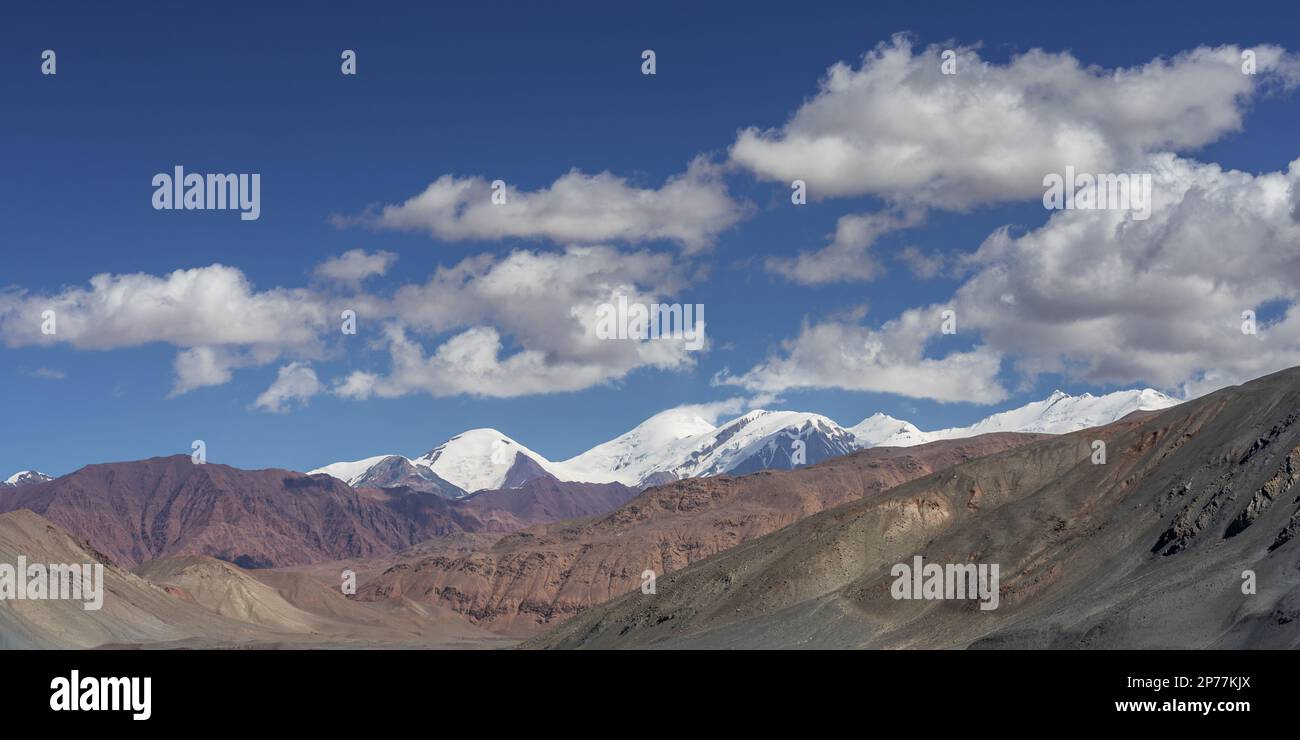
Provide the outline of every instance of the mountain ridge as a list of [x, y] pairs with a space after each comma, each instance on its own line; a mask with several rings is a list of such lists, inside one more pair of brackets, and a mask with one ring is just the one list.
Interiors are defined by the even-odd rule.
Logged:
[[[886, 492], [826, 510], [661, 578], [654, 597], [633, 592], [578, 615], [531, 642], [529, 647], [645, 648], [1023, 648], [1080, 649], [1296, 648], [1300, 643], [1300, 571], [1295, 568], [1300, 510], [1300, 367], [1213, 393], [1159, 414], [1133, 414], [1108, 426], [1052, 437], [908, 481]], [[951, 595], [899, 596], [897, 568], [919, 556], [934, 564], [1000, 564], [999, 604], [987, 612], [970, 599]], [[1094, 457], [1097, 440], [1105, 443], [1105, 462]]]
[[[1013, 432], [1058, 434], [1110, 423], [1138, 410], [1162, 410], [1180, 402], [1150, 388], [1120, 391], [1097, 396], [1087, 393], [1075, 396], [1056, 390], [1048, 398], [994, 414], [969, 426], [923, 431], [910, 422], [877, 413], [848, 428], [825, 416], [808, 412], [757, 409], [715, 426], [687, 406], [658, 412], [627, 432], [563, 461], [551, 461], [494, 429], [470, 429], [417, 458], [388, 455], [330, 464], [310, 471], [339, 477], [352, 485], [384, 485], [387, 476], [379, 466], [410, 466], [402, 482], [409, 485], [426, 475], [447, 485], [429, 484], [434, 491], [455, 498], [471, 493], [479, 486], [514, 488], [532, 475], [548, 474], [562, 481], [622, 484], [639, 488], [685, 478], [744, 473], [767, 469], [789, 469], [876, 446], [908, 446], [997, 432]], [[505, 482], [513, 468], [518, 477]], [[533, 470], [526, 475], [517, 469], [522, 466]]]
[[467, 532], [510, 532], [557, 518], [574, 518], [598, 514], [620, 505], [636, 492], [619, 484], [587, 484], [560, 482], [547, 477], [528, 481], [508, 497], [493, 491], [455, 500], [404, 487], [354, 488], [328, 475], [309, 475], [281, 469], [244, 470], [211, 462], [196, 465], [187, 454], [136, 461], [89, 465], [58, 479], [0, 491], [0, 513], [26, 508], [90, 543], [118, 564], [129, 567], [161, 558], [194, 555], [212, 556], [248, 568], [281, 567], [330, 560], [383, 556], [431, 537]]

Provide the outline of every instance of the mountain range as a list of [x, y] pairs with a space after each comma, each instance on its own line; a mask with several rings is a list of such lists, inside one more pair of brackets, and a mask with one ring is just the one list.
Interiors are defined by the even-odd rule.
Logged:
[[[653, 596], [634, 590], [558, 625], [529, 644], [541, 648], [953, 648], [1294, 649], [1300, 646], [1300, 550], [1300, 374], [1300, 367], [1219, 391], [1155, 414], [1135, 415], [1102, 427], [1052, 437], [959, 464], [819, 513], [660, 578]], [[899, 583], [918, 559], [941, 574], [952, 568], [1001, 568], [992, 603], [968, 593], [900, 590]], [[818, 468], [789, 474], [808, 477]]]
[[879, 494], [902, 483], [969, 460], [1003, 452], [1043, 439], [1045, 435], [1002, 433], [925, 444], [907, 448], [885, 447], [862, 450], [794, 471], [762, 471], [738, 477], [726, 475], [684, 479], [645, 490], [635, 498], [603, 515], [581, 520], [541, 525], [498, 537], [493, 543], [481, 538], [468, 548], [462, 541], [429, 541], [386, 558], [387, 567], [370, 577], [357, 595], [364, 600], [411, 599], [456, 611], [476, 625], [500, 633], [529, 636], [612, 598], [640, 587], [647, 568], [660, 577], [787, 526], [811, 514]]
[[156, 559], [189, 555], [211, 556], [250, 568], [282, 567], [345, 558], [363, 558], [384, 555], [433, 537], [480, 532], [506, 533], [542, 522], [583, 517], [605, 512], [635, 496], [636, 490], [616, 484], [565, 483], [549, 478], [532, 478], [516, 489], [482, 492], [453, 501], [403, 487], [357, 489], [327, 475], [309, 475], [285, 470], [244, 470], [214, 463], [195, 464], [187, 454], [139, 461], [91, 465], [56, 479], [0, 491], [0, 512], [27, 509], [85, 540], [120, 566], [131, 567]]
[[1099, 396], [1074, 396], [1058, 391], [1043, 400], [993, 415], [970, 426], [924, 432], [911, 423], [878, 413], [849, 428], [824, 416], [806, 412], [755, 410], [716, 426], [688, 408], [663, 411], [629, 431], [567, 460], [554, 462], [494, 429], [474, 429], [455, 436], [415, 459], [392, 454], [330, 464], [314, 470], [359, 487], [404, 486], [456, 499], [478, 490], [514, 488], [535, 477], [550, 476], [562, 481], [621, 484], [641, 488], [680, 479], [728, 474], [736, 475], [767, 469], [790, 469], [873, 447], [903, 447], [996, 432], [1015, 432], [1061, 434], [1110, 423], [1134, 412], [1165, 409], [1180, 402], [1155, 390], [1125, 390]]
[[[103, 562], [109, 578], [105, 610], [88, 613], [72, 602], [0, 602], [0, 647], [164, 646], [493, 647], [519, 643], [535, 648], [716, 647], [1049, 648], [1300, 647], [1300, 571], [1295, 568], [1300, 515], [1300, 374], [1297, 368], [1161, 410], [1143, 411], [1140, 391], [1127, 399], [1058, 396], [932, 440], [888, 422], [871, 427], [918, 443], [870, 446], [786, 471], [712, 472], [730, 438], [785, 427], [780, 412], [749, 414], [716, 428], [735, 431], [693, 459], [701, 475], [646, 487], [563, 481], [524, 450], [483, 435], [474, 444], [516, 456], [497, 460], [492, 482], [506, 487], [448, 497], [402, 486], [356, 488], [328, 475], [195, 464], [186, 456], [89, 466], [64, 477], [0, 490], [0, 562], [22, 555], [57, 562]], [[970, 599], [899, 600], [894, 570], [917, 557], [936, 564], [998, 564], [997, 607], [987, 612]], [[1007, 427], [1078, 425], [1089, 413], [1121, 419], [1063, 434], [977, 431]], [[340, 594], [340, 574], [356, 573], [356, 594]], [[613, 444], [599, 451], [610, 460], [638, 444]], [[445, 465], [449, 446], [422, 458]]]

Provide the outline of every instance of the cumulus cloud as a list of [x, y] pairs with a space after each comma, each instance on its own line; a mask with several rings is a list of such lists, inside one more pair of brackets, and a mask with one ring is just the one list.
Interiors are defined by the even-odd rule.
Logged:
[[202, 387], [222, 385], [229, 382], [232, 377], [232, 371], [238, 363], [233, 355], [221, 348], [205, 346], [190, 348], [179, 352], [174, 362], [175, 381], [169, 397], [174, 397]]
[[1155, 151], [1190, 151], [1240, 129], [1244, 107], [1267, 85], [1294, 86], [1300, 79], [1300, 61], [1275, 46], [1254, 46], [1259, 72], [1254, 75], [1242, 74], [1241, 47], [1204, 47], [1130, 68], [1113, 69], [1085, 66], [1070, 54], [1032, 50], [1001, 65], [982, 61], [973, 47], [956, 47], [957, 74], [941, 74], [939, 46], [916, 51], [908, 39], [901, 35], [867, 53], [857, 68], [841, 62], [830, 68], [816, 95], [804, 103], [781, 128], [741, 130], [729, 153], [733, 162], [768, 180], [806, 180], [811, 197], [878, 195], [893, 201], [961, 210], [979, 204], [1042, 197], [1044, 175], [1071, 165], [1081, 172], [1114, 172]]
[[[579, 390], [623, 378], [637, 368], [680, 370], [693, 366], [695, 360], [684, 339], [606, 340], [597, 336], [598, 308], [625, 296], [629, 303], [652, 304], [683, 289], [690, 279], [668, 254], [643, 251], [628, 253], [608, 247], [571, 247], [560, 253], [516, 251], [502, 258], [484, 254], [438, 270], [426, 284], [401, 287], [387, 304], [391, 319], [382, 340], [392, 361], [387, 375], [358, 370], [336, 385], [335, 392], [349, 398], [389, 397], [415, 393], [501, 397]], [[430, 353], [412, 333], [447, 336]]]
[[951, 352], [941, 357], [926, 356], [926, 346], [939, 331], [942, 319], [939, 307], [910, 310], [877, 329], [850, 322], [834, 320], [805, 324], [798, 336], [783, 343], [782, 350], [740, 376], [721, 373], [714, 382], [723, 385], [737, 385], [756, 392], [778, 392], [794, 389], [837, 389], [891, 393], [916, 398], [926, 398], [944, 402], [997, 403], [1008, 396], [997, 377], [1002, 363], [1000, 354], [986, 347]]
[[505, 398], [544, 393], [582, 390], [615, 377], [607, 368], [598, 365], [551, 359], [542, 351], [525, 349], [506, 356], [500, 333], [493, 327], [472, 327], [452, 337], [437, 347], [431, 355], [426, 355], [422, 346], [409, 338], [405, 330], [396, 324], [386, 328], [388, 350], [392, 367], [387, 376], [358, 371], [345, 378], [338, 387], [338, 394], [350, 398], [389, 397], [418, 393], [440, 396], [464, 395]]
[[870, 280], [876, 277], [881, 269], [879, 263], [869, 252], [870, 247], [884, 234], [918, 225], [925, 218], [922, 210], [910, 209], [899, 212], [884, 212], [844, 216], [838, 219], [835, 233], [827, 246], [814, 251], [803, 251], [793, 258], [767, 258], [765, 265], [769, 271], [781, 275], [794, 282], [806, 285]]
[[[329, 325], [326, 305], [318, 295], [301, 289], [256, 290], [241, 271], [221, 264], [158, 275], [140, 274], [101, 274], [90, 278], [89, 287], [70, 287], [48, 295], [13, 289], [0, 293], [0, 341], [10, 347], [64, 345], [86, 350], [109, 350], [161, 342], [182, 348], [175, 361], [176, 381], [170, 395], [228, 382], [233, 368], [268, 362], [286, 352], [309, 355], [320, 351], [320, 332]], [[45, 333], [47, 311], [53, 311], [53, 334]]]
[[[178, 348], [170, 397], [230, 382], [237, 370], [286, 359], [294, 360], [253, 407], [279, 412], [319, 391], [323, 383], [303, 361], [326, 358], [338, 351], [341, 308], [353, 308], [362, 324], [376, 329], [353, 344], [378, 350], [391, 361], [387, 373], [364, 369], [331, 384], [336, 394], [359, 398], [417, 393], [503, 397], [576, 390], [615, 381], [640, 368], [680, 370], [694, 366], [697, 345], [678, 335], [654, 339], [608, 340], [596, 336], [603, 304], [665, 302], [692, 282], [687, 267], [676, 264], [673, 253], [619, 250], [608, 246], [572, 246], [560, 252], [516, 251], [506, 256], [480, 255], [437, 270], [427, 282], [402, 286], [389, 295], [360, 292], [343, 297], [328, 290], [284, 289], [257, 290], [238, 269], [218, 265], [164, 274], [96, 275], [87, 287], [72, 287], [46, 295], [15, 289], [0, 293], [0, 341], [10, 346], [65, 344], [77, 349], [108, 350], [162, 342]], [[392, 255], [355, 252], [327, 264], [330, 278], [359, 278], [391, 265]], [[55, 312], [55, 334], [41, 333], [47, 309]]]
[[336, 257], [329, 258], [315, 268], [314, 273], [317, 278], [348, 284], [356, 284], [368, 277], [386, 274], [388, 270], [397, 259], [397, 254], [385, 251], [367, 252], [361, 249], [354, 249]]
[[640, 188], [607, 171], [591, 175], [572, 169], [548, 186], [531, 192], [506, 186], [506, 203], [492, 203], [492, 182], [482, 177], [441, 176], [417, 196], [356, 218], [335, 218], [338, 225], [361, 224], [397, 230], [424, 231], [443, 241], [496, 240], [511, 238], [543, 239], [563, 244], [589, 244], [608, 241], [637, 242], [662, 239], [677, 242], [690, 252], [709, 247], [717, 235], [741, 219], [747, 208], [730, 197], [718, 167], [698, 158], [681, 174], [670, 178], [659, 188]]
[[273, 413], [285, 413], [296, 403], [302, 403], [321, 392], [322, 386], [314, 370], [308, 365], [295, 361], [279, 369], [277, 377], [270, 387], [255, 400], [253, 407]]
[[[809, 386], [881, 391], [940, 400], [997, 401], [1002, 395], [996, 376], [1002, 359], [1026, 379], [1054, 372], [1091, 384], [1150, 384], [1191, 397], [1300, 364], [1300, 224], [1292, 214], [1300, 182], [1300, 159], [1283, 171], [1254, 175], [1161, 153], [1142, 165], [1153, 174], [1153, 209], [1147, 221], [1121, 210], [1057, 211], [1039, 228], [1020, 234], [1000, 228], [961, 261], [966, 278], [951, 301], [960, 333], [977, 341], [972, 350], [935, 359], [924, 359], [921, 349], [938, 331], [937, 307], [910, 312], [876, 330], [838, 319], [808, 326], [779, 353], [739, 377], [723, 377], [723, 382], [772, 391]], [[1243, 311], [1256, 311], [1257, 332], [1243, 333]]]
[[[1168, 388], [1184, 387], [1193, 395], [1300, 363], [1300, 226], [1291, 214], [1300, 174], [1300, 159], [1285, 171], [1255, 175], [1165, 155], [1154, 156], [1146, 165], [1153, 174], [1154, 205], [1151, 218], [1141, 222], [1125, 211], [1059, 211], [1042, 227], [1017, 236], [1005, 228], [994, 233], [964, 262], [971, 275], [958, 291], [954, 302], [964, 329], [977, 330], [987, 346], [1017, 357], [1016, 365], [1026, 373], [1063, 372], [1093, 383], [1149, 383]], [[1259, 311], [1259, 333], [1243, 334], [1241, 313], [1247, 310]]]
[[[327, 315], [309, 291], [278, 289], [257, 291], [239, 269], [218, 265], [177, 271], [161, 276], [145, 274], [99, 274], [90, 279], [88, 288], [72, 287], [47, 295], [12, 290], [0, 294], [0, 340], [10, 347], [66, 343], [78, 349], [106, 350], [162, 342], [184, 347], [230, 344], [312, 344]], [[44, 311], [55, 311], [55, 334], [42, 334]]]

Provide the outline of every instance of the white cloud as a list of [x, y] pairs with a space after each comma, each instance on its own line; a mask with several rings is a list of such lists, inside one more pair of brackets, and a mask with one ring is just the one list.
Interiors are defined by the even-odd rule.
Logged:
[[[469, 258], [449, 268], [440, 268], [426, 284], [400, 288], [386, 307], [392, 320], [384, 331], [383, 343], [392, 359], [388, 375], [359, 370], [336, 385], [335, 393], [349, 398], [388, 397], [417, 393], [503, 397], [579, 390], [620, 379], [637, 369], [683, 370], [695, 363], [684, 339], [634, 340], [604, 340], [597, 337], [597, 307], [626, 295], [629, 303], [655, 303], [689, 284], [683, 269], [674, 264], [671, 255], [643, 251], [627, 253], [608, 247], [571, 247], [560, 253], [517, 251], [500, 259], [487, 254]], [[410, 333], [449, 334], [430, 354]]]
[[879, 263], [869, 252], [870, 247], [884, 234], [918, 225], [925, 218], [922, 211], [913, 209], [896, 213], [884, 212], [842, 216], [838, 219], [835, 233], [827, 246], [815, 251], [803, 251], [793, 258], [767, 258], [765, 265], [769, 271], [781, 275], [794, 282], [807, 285], [870, 280], [876, 277], [880, 269]]
[[[170, 395], [178, 395], [197, 388], [228, 383], [234, 368], [267, 363], [287, 352], [310, 356], [321, 352], [320, 332], [332, 326], [324, 299], [304, 289], [256, 290], [240, 270], [221, 264], [155, 276], [141, 273], [119, 275], [100, 274], [91, 278], [88, 288], [72, 287], [47, 295], [12, 289], [0, 294], [0, 341], [11, 347], [63, 344], [82, 350], [110, 350], [162, 342], [182, 349], [175, 359], [176, 380]], [[45, 311], [54, 311], [54, 334], [42, 334]]]
[[759, 393], [747, 396], [737, 396], [717, 401], [679, 405], [661, 412], [660, 416], [670, 414], [679, 416], [686, 415], [697, 416], [715, 426], [723, 419], [730, 419], [752, 410], [761, 408], [782, 401], [776, 395], [769, 393]]
[[622, 374], [597, 365], [552, 360], [542, 351], [524, 349], [503, 358], [504, 347], [500, 333], [493, 327], [472, 327], [448, 339], [427, 356], [420, 345], [410, 339], [404, 329], [391, 324], [386, 330], [392, 367], [387, 376], [356, 372], [344, 379], [337, 389], [338, 395], [359, 399], [375, 396], [390, 397], [419, 393], [440, 396], [464, 395], [505, 398], [544, 393], [583, 390]]
[[940, 308], [910, 310], [878, 329], [836, 320], [806, 324], [797, 337], [784, 343], [781, 351], [738, 377], [722, 373], [714, 382], [727, 385], [737, 385], [756, 392], [779, 392], [794, 389], [839, 389], [890, 393], [945, 402], [995, 403], [1008, 397], [997, 378], [1001, 364], [1000, 354], [982, 346], [969, 351], [955, 351], [941, 357], [926, 357], [926, 345], [940, 330]]
[[[1150, 219], [1137, 221], [1129, 211], [1056, 211], [1042, 227], [1017, 236], [1007, 227], [992, 234], [960, 267], [969, 276], [952, 298], [959, 334], [978, 342], [970, 351], [927, 360], [921, 352], [939, 328], [938, 307], [909, 311], [875, 331], [843, 319], [809, 325], [779, 353], [738, 377], [725, 376], [720, 380], [757, 390], [821, 387], [883, 391], [942, 400], [997, 401], [1003, 394], [997, 379], [1000, 360], [1008, 360], [1024, 379], [1055, 372], [1092, 384], [1148, 384], [1193, 396], [1300, 364], [1300, 222], [1293, 209], [1300, 182], [1300, 159], [1285, 171], [1255, 175], [1161, 154], [1142, 165], [1153, 174], [1153, 207]], [[1242, 311], [1258, 312], [1258, 334], [1242, 333]]]
[[359, 223], [384, 228], [429, 232], [435, 238], [451, 241], [517, 238], [544, 239], [564, 244], [613, 241], [634, 242], [661, 239], [677, 242], [691, 252], [709, 247], [717, 235], [743, 218], [746, 208], [730, 198], [718, 168], [699, 158], [684, 173], [670, 178], [658, 189], [636, 187], [623, 178], [607, 172], [590, 175], [573, 169], [548, 186], [535, 191], [522, 191], [507, 184], [505, 204], [493, 204], [491, 182], [484, 177], [441, 176], [418, 195], [406, 201], [357, 218], [336, 218], [340, 225]]
[[915, 245], [909, 245], [898, 253], [898, 259], [906, 265], [915, 278], [926, 280], [933, 279], [943, 274], [947, 261], [944, 255], [939, 252], [925, 252]]
[[957, 48], [957, 74], [944, 76], [940, 69], [940, 46], [915, 52], [906, 37], [898, 36], [865, 55], [858, 69], [842, 62], [831, 67], [817, 94], [802, 105], [785, 125], [773, 130], [743, 129], [731, 149], [731, 160], [763, 178], [782, 181], [806, 180], [810, 197], [879, 195], [895, 202], [961, 209], [980, 204], [1041, 197], [1043, 176], [1072, 164], [1079, 172], [1113, 172], [1155, 151], [1190, 151], [1241, 128], [1243, 108], [1268, 83], [1293, 86], [1300, 77], [1300, 62], [1277, 47], [1257, 46], [1258, 75], [1243, 75], [1240, 47], [1203, 47], [1136, 67], [1111, 70], [1084, 66], [1069, 53], [1027, 52], [1002, 65], [983, 62], [973, 48]]
[[[1150, 220], [1139, 221], [1122, 211], [1057, 211], [1044, 226], [1016, 237], [1004, 229], [993, 234], [964, 262], [971, 275], [954, 298], [962, 328], [977, 331], [990, 348], [1016, 357], [1016, 365], [1026, 373], [1063, 372], [1092, 383], [1148, 383], [1167, 388], [1184, 387], [1193, 395], [1300, 363], [1300, 226], [1292, 211], [1300, 175], [1300, 159], [1286, 171], [1254, 175], [1160, 154], [1147, 164], [1153, 173], [1154, 206]], [[1241, 312], [1266, 307], [1256, 336], [1241, 333]], [[1272, 323], [1263, 321], [1271, 312], [1280, 314]]]
[[228, 352], [220, 348], [204, 346], [191, 348], [179, 352], [174, 362], [175, 381], [169, 397], [174, 397], [202, 387], [222, 385], [229, 382], [232, 377], [232, 371], [237, 363], [235, 358]]
[[[170, 397], [230, 382], [237, 369], [264, 365], [284, 358], [299, 361], [329, 357], [345, 344], [380, 349], [392, 360], [388, 374], [363, 370], [333, 384], [337, 394], [354, 397], [393, 396], [414, 393], [507, 397], [581, 389], [622, 379], [636, 369], [684, 370], [694, 365], [693, 345], [682, 337], [651, 340], [600, 340], [596, 334], [598, 306], [625, 296], [630, 303], [657, 303], [691, 283], [687, 268], [676, 265], [673, 253], [625, 252], [606, 246], [575, 246], [558, 253], [519, 250], [503, 257], [481, 255], [438, 270], [426, 283], [403, 285], [390, 296], [361, 293], [345, 296], [303, 289], [256, 290], [238, 269], [217, 265], [160, 275], [95, 275], [88, 288], [72, 287], [47, 295], [12, 289], [0, 294], [0, 341], [12, 346], [65, 344], [81, 350], [110, 350], [162, 342], [178, 347]], [[293, 370], [255, 403], [258, 408], [281, 411], [307, 387], [309, 367], [294, 363]], [[374, 255], [359, 253], [328, 272], [334, 277], [355, 277], [375, 271]], [[353, 308], [370, 338], [347, 343], [339, 335], [341, 308]], [[44, 310], [56, 310], [56, 334], [41, 334]]]
[[[22, 291], [0, 292], [0, 340], [10, 347], [64, 343], [79, 349], [106, 350], [161, 342], [186, 347], [234, 344], [311, 345], [328, 314], [312, 294], [303, 290], [255, 290], [240, 269], [219, 265], [176, 271], [161, 277], [147, 274], [100, 274], [91, 278], [89, 288], [72, 287], [45, 296]], [[56, 311], [56, 334], [42, 334], [42, 313], [47, 310]]]
[[269, 388], [260, 395], [254, 403], [254, 407], [273, 413], [286, 413], [295, 402], [302, 403], [321, 392], [322, 386], [314, 370], [308, 365], [295, 361], [279, 369], [276, 379]]
[[315, 268], [314, 273], [318, 278], [349, 284], [356, 284], [368, 277], [386, 274], [388, 270], [397, 259], [397, 254], [385, 251], [370, 253], [360, 249], [353, 249], [339, 256], [329, 258]]

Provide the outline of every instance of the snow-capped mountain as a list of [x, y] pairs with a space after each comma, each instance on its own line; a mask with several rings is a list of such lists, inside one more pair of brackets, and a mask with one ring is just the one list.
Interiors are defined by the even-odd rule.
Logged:
[[16, 473], [0, 483], [0, 488], [15, 488], [44, 482], [53, 480], [53, 477], [36, 471], [27, 470]]
[[1057, 391], [1046, 399], [993, 415], [970, 426], [924, 431], [909, 422], [878, 413], [847, 429], [825, 416], [805, 412], [756, 410], [717, 426], [688, 409], [672, 409], [653, 416], [630, 431], [567, 460], [553, 462], [493, 429], [475, 429], [460, 434], [416, 459], [387, 455], [329, 465], [310, 472], [329, 474], [355, 486], [406, 486], [453, 498], [486, 489], [516, 488], [534, 478], [550, 475], [562, 481], [648, 486], [682, 478], [747, 473], [765, 469], [787, 469], [875, 446], [907, 446], [994, 432], [1065, 433], [1110, 423], [1139, 410], [1160, 410], [1180, 401], [1151, 389], [1073, 396]]
[[351, 462], [334, 463], [308, 472], [328, 474], [353, 486], [384, 487], [402, 485], [454, 498], [477, 491], [519, 487], [531, 479], [548, 473], [566, 481], [559, 467], [500, 432], [490, 429], [474, 429], [455, 436], [421, 456], [413, 459], [398, 455], [382, 455]]
[[413, 465], [428, 468], [443, 479], [468, 492], [517, 487], [535, 475], [513, 480], [511, 473], [516, 466], [529, 467], [520, 458], [530, 461], [538, 468], [553, 475], [559, 472], [550, 461], [494, 429], [481, 428], [467, 431], [452, 438], [422, 456], [411, 461]]
[[406, 459], [405, 457], [394, 455], [381, 455], [350, 462], [339, 462], [331, 464], [309, 471], [308, 474], [324, 474], [329, 475], [355, 487], [365, 485], [365, 480], [371, 469], [381, 462], [394, 458]]
[[353, 462], [336, 463], [310, 472], [328, 474], [345, 482], [354, 487], [365, 487], [384, 488], [400, 486], [453, 499], [465, 496], [468, 492], [440, 477], [429, 468], [415, 463], [406, 457], [398, 455], [382, 455]]
[[672, 468], [678, 461], [678, 443], [683, 440], [698, 438], [714, 431], [715, 426], [692, 411], [677, 409], [670, 409], [651, 417], [630, 431], [574, 457], [557, 464], [570, 479], [588, 482], [620, 482], [626, 485], [637, 485], [649, 475]]
[[[672, 465], [662, 470], [676, 478], [709, 476], [727, 473], [739, 474], [769, 468], [787, 469], [848, 453], [858, 449], [854, 435], [824, 416], [804, 412], [754, 410], [707, 433], [683, 440], [673, 446]], [[802, 452], [796, 457], [797, 447], [802, 447]]]
[[908, 423], [880, 414], [873, 415], [850, 429], [862, 447], [883, 446], [908, 446], [940, 440], [969, 437], [994, 432], [1016, 432], [1062, 434], [1111, 423], [1139, 410], [1159, 410], [1178, 404], [1178, 400], [1152, 389], [1120, 391], [1100, 396], [1085, 393], [1079, 396], [1073, 396], [1057, 390], [1046, 399], [990, 416], [972, 425], [925, 432]]
[[853, 434], [824, 416], [801, 412], [755, 410], [717, 427], [693, 414], [671, 410], [654, 416], [630, 432], [556, 465], [561, 476], [587, 482], [618, 482], [632, 486], [727, 473], [739, 474], [768, 468], [789, 468], [852, 452], [858, 448]]
[[882, 413], [876, 413], [848, 430], [855, 435], [860, 447], [891, 446], [910, 446], [932, 441], [928, 434], [909, 422], [897, 419]]

